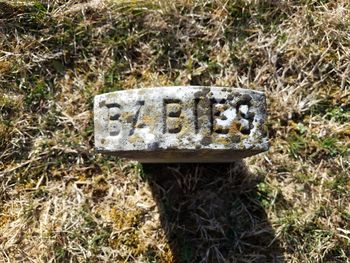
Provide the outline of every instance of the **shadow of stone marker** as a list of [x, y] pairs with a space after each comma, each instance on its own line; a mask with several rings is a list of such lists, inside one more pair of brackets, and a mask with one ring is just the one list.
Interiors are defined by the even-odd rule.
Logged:
[[[264, 207], [261, 202], [262, 197], [257, 185], [264, 181], [263, 177], [250, 172], [242, 159], [229, 163], [143, 164], [144, 177], [149, 184], [154, 198], [158, 207], [161, 225], [167, 237], [172, 254], [174, 263], [201, 263], [261, 262], [268, 262], [281, 263], [285, 262], [282, 247], [269, 219]], [[153, 256], [158, 254], [158, 249], [150, 247], [148, 253]]]
[[95, 96], [94, 105], [95, 149], [99, 152], [137, 160], [143, 163], [187, 163], [230, 162], [268, 150], [268, 137], [265, 123], [266, 119], [266, 106], [265, 97], [262, 92], [244, 89], [217, 87], [178, 86], [174, 87], [163, 87], [118, 91]]

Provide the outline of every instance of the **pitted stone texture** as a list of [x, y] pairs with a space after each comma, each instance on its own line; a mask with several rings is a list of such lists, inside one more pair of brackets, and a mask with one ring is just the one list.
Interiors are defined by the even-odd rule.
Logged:
[[98, 152], [106, 153], [150, 163], [197, 162], [230, 162], [234, 160], [253, 155], [268, 149], [268, 140], [265, 122], [266, 118], [266, 106], [264, 94], [258, 91], [232, 88], [180, 86], [181, 87], [163, 87], [118, 91], [95, 96], [94, 103], [95, 146]]

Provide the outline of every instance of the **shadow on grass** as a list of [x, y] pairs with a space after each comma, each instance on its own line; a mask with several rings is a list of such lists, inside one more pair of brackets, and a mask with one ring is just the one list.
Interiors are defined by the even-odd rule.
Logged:
[[261, 197], [257, 188], [260, 179], [250, 173], [242, 160], [229, 164], [144, 164], [143, 169], [152, 189], [153, 194], [160, 210], [161, 222], [165, 231], [175, 258], [175, 262], [284, 262], [281, 248], [267, 217], [266, 213], [260, 201]]

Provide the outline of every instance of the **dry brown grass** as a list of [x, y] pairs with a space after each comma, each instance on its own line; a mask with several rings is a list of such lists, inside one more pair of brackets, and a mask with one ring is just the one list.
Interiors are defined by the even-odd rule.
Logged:
[[[0, 262], [350, 262], [350, 181], [349, 177], [350, 97], [350, 6], [347, 0], [328, 1], [314, 0], [290, 1], [224, 0], [194, 1], [122, 1], [35, 0], [29, 1], [2, 1], [0, 5]], [[163, 85], [190, 85], [230, 86], [256, 89], [267, 93], [269, 107], [270, 151], [229, 165], [141, 165], [135, 162], [94, 154], [93, 147], [92, 100], [94, 95], [114, 90]]]

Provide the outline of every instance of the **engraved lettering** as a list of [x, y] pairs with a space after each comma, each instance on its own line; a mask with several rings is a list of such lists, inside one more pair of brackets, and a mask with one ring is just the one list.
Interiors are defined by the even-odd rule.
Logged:
[[[230, 111], [229, 106], [224, 99], [213, 99], [211, 104], [212, 112], [212, 132], [215, 133], [213, 132], [220, 134], [228, 134], [230, 121], [231, 121], [233, 116], [228, 115], [230, 116], [225, 115]], [[228, 117], [231, 117], [229, 121]]]
[[212, 105], [210, 100], [206, 98], [195, 98], [194, 101], [194, 109], [193, 113], [194, 115], [194, 119], [195, 133], [197, 134], [199, 133], [208, 135], [211, 133], [212, 129]]
[[97, 95], [94, 99], [94, 124], [95, 134], [94, 139], [96, 150], [101, 152], [138, 160], [145, 163], [192, 162], [230, 162], [264, 151], [268, 149], [268, 135], [265, 127], [267, 116], [265, 98], [263, 93], [255, 91], [241, 89], [217, 87], [184, 87], [178, 86], [170, 88], [159, 87], [136, 90], [126, 90], [105, 94]]
[[198, 134], [199, 130], [198, 115], [198, 107], [200, 99], [199, 98], [195, 98], [197, 99], [194, 99], [194, 110], [193, 108], [194, 121], [195, 133]]
[[255, 115], [253, 111], [251, 109], [251, 103], [252, 97], [246, 94], [242, 96], [242, 98], [237, 102], [236, 107], [237, 113], [238, 127], [239, 129], [242, 134], [249, 135], [254, 126], [253, 127], [253, 123]]
[[137, 110], [135, 114], [132, 119], [132, 127], [129, 133], [129, 136], [133, 135], [135, 131], [136, 128], [142, 128], [146, 125], [143, 123], [138, 123], [138, 122], [140, 115], [142, 106], [144, 106], [144, 101], [137, 101], [136, 105], [138, 106]]
[[181, 101], [177, 99], [166, 99], [164, 100], [163, 101], [163, 122], [164, 124], [163, 129], [163, 133], [178, 133], [182, 130], [182, 125], [180, 119], [182, 108]]
[[108, 128], [110, 136], [116, 136], [120, 134], [121, 128], [121, 124], [119, 120], [121, 113], [120, 105], [116, 103], [109, 103], [111, 104], [106, 104], [106, 105], [108, 109], [108, 120], [109, 120], [108, 124]]
[[253, 127], [253, 123], [255, 114], [251, 109], [251, 103], [252, 99], [251, 96], [244, 94], [237, 103], [232, 103], [233, 97], [225, 99], [223, 98], [214, 98], [210, 99], [204, 98], [194, 98], [194, 108], [193, 112], [194, 118], [194, 126], [196, 134], [200, 133], [209, 135], [214, 133], [223, 135], [232, 134], [238, 132], [242, 134], [248, 135]]

